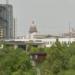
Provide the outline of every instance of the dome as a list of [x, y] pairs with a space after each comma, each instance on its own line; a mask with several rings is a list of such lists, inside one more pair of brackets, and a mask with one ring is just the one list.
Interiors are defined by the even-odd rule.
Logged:
[[32, 25], [30, 26], [29, 33], [32, 33], [37, 32], [37, 28], [34, 21], [32, 21]]

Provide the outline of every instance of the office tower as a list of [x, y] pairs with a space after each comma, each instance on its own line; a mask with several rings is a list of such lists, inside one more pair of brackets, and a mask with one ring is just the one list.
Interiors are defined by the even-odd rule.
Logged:
[[14, 32], [13, 29], [14, 31], [13, 27], [14, 29], [13, 24], [13, 6], [9, 4], [0, 4], [0, 39], [12, 39], [14, 36]]

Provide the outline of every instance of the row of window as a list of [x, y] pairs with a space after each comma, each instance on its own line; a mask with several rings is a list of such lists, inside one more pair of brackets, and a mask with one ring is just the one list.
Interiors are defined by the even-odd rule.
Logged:
[[[49, 45], [50, 44], [55, 44], [55, 41], [46, 41], [45, 44]], [[69, 41], [63, 41], [59, 43], [65, 44], [64, 43], [68, 44], [72, 42]]]
[[2, 27], [0, 27], [0, 38], [3, 38], [4, 36], [4, 31]]

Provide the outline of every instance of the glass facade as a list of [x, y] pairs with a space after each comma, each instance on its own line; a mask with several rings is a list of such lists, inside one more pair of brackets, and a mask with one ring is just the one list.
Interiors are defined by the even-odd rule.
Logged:
[[13, 28], [13, 9], [12, 5], [4, 4], [0, 4], [0, 38], [6, 39], [10, 39], [14, 37], [14, 34], [13, 31], [14, 33]]

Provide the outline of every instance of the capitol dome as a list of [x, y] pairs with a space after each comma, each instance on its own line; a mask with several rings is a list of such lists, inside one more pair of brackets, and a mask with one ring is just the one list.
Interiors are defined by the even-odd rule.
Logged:
[[32, 21], [32, 24], [29, 29], [29, 33], [37, 33], [37, 28], [34, 21]]

